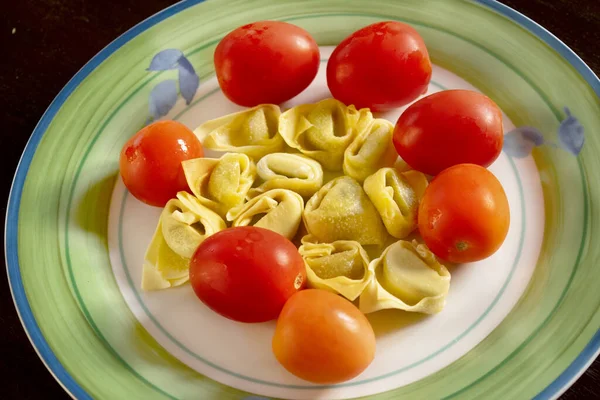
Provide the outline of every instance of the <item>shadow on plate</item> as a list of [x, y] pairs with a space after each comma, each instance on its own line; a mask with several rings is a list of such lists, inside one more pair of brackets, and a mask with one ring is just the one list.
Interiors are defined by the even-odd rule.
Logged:
[[399, 330], [410, 325], [417, 323], [429, 317], [428, 315], [420, 313], [408, 312], [402, 310], [390, 309], [382, 310], [372, 313], [366, 315], [374, 330], [376, 337], [381, 337]]
[[77, 225], [84, 230], [98, 235], [107, 244], [108, 219], [112, 194], [118, 174], [119, 173], [115, 172], [93, 184], [88, 187], [82, 199], [77, 203], [75, 216]]

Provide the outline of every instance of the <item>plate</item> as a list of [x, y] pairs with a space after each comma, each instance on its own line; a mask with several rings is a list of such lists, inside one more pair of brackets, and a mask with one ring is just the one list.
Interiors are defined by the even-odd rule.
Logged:
[[[600, 349], [600, 293], [593, 285], [600, 277], [596, 264], [600, 251], [593, 243], [600, 218], [592, 200], [598, 197], [599, 143], [595, 132], [600, 126], [600, 81], [578, 57], [547, 31], [511, 9], [492, 1], [397, 2], [390, 0], [352, 1], [283, 1], [271, 6], [266, 0], [242, 1], [183, 2], [169, 8], [131, 29], [92, 59], [61, 91], [36, 128], [21, 159], [10, 196], [6, 229], [7, 268], [14, 300], [27, 333], [46, 366], [74, 398], [241, 399], [253, 395], [293, 399], [394, 398], [550, 398], [557, 397], [586, 369]], [[450, 88], [467, 88], [485, 93], [502, 107], [506, 132], [518, 138], [491, 167], [507, 191], [512, 216], [509, 236], [499, 252], [486, 261], [455, 269], [445, 311], [431, 318], [382, 311], [369, 316], [377, 335], [377, 357], [361, 376], [340, 385], [318, 386], [298, 380], [279, 366], [269, 350], [274, 323], [243, 325], [220, 318], [197, 301], [188, 286], [161, 292], [146, 293], [139, 290], [143, 256], [161, 210], [140, 204], [125, 189], [118, 177], [118, 154], [125, 141], [148, 121], [148, 95], [157, 82], [177, 78], [176, 71], [146, 72], [153, 55], [167, 48], [181, 49], [194, 66], [202, 82], [190, 106], [181, 98], [166, 117], [176, 119], [193, 128], [205, 120], [241, 109], [224, 98], [213, 75], [212, 54], [220, 38], [233, 28], [260, 19], [285, 19], [310, 31], [321, 47], [321, 71], [310, 87], [284, 107], [329, 97], [323, 71], [333, 45], [358, 28], [383, 19], [410, 23], [423, 36], [435, 67], [429, 93]], [[583, 130], [587, 134], [581, 154], [576, 143]], [[381, 116], [395, 121], [402, 109]]]

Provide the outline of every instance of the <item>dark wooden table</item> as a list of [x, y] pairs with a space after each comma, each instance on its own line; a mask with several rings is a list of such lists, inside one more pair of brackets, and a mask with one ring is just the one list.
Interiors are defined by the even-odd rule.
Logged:
[[[54, 97], [73, 75], [92, 57], [107, 44], [135, 24], [175, 2], [167, 0], [13, 0], [3, 2], [0, 21], [0, 147], [4, 159], [1, 177], [3, 216], [6, 211], [6, 205], [12, 177], [22, 151], [37, 122]], [[8, 287], [6, 273], [0, 273], [0, 376], [4, 382], [1, 397], [5, 399], [27, 399], [68, 398], [43, 365], [30, 344], [16, 314]], [[575, 51], [596, 73], [600, 75], [600, 0], [504, 0], [505, 3], [525, 14], [551, 31]], [[577, 399], [600, 398], [600, 358], [561, 398], [566, 400]]]

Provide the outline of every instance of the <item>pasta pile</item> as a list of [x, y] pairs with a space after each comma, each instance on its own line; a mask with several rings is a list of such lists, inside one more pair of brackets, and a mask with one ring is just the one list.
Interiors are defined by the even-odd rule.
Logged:
[[[303, 104], [281, 113], [278, 106], [266, 104], [206, 122], [194, 131], [206, 148], [224, 153], [219, 159], [201, 158], [184, 161], [182, 165], [191, 193], [181, 192], [167, 204], [162, 213], [154, 236], [145, 256], [142, 284], [143, 290], [158, 290], [177, 286], [187, 282], [189, 260], [200, 243], [209, 236], [230, 226], [256, 226], [272, 230], [299, 244], [299, 251], [305, 261], [309, 285], [337, 293], [352, 301], [359, 299], [359, 308], [365, 313], [390, 308], [433, 314], [443, 309], [450, 282], [450, 273], [423, 244], [407, 239], [416, 229], [418, 204], [428, 184], [426, 176], [414, 170], [400, 172], [395, 166], [398, 158], [392, 143], [393, 125], [386, 120], [375, 118], [367, 108], [359, 110], [333, 99], [327, 99], [314, 104]], [[369, 254], [379, 254], [373, 260]]]

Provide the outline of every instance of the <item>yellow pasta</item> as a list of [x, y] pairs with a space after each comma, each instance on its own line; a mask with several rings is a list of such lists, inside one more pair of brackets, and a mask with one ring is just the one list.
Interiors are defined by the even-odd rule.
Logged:
[[292, 191], [284, 189], [274, 189], [262, 194], [261, 194], [242, 205], [232, 209], [227, 214], [227, 220], [233, 221], [233, 226], [246, 226], [250, 225], [272, 230], [290, 239], [295, 236], [302, 219], [302, 214], [304, 207], [304, 201], [300, 195]]
[[360, 296], [359, 305], [360, 310], [365, 313], [373, 312], [383, 309], [399, 309], [407, 311], [433, 314], [441, 311], [445, 304], [451, 278], [447, 268], [440, 264], [426, 246], [416, 242], [398, 241], [385, 249], [381, 256], [370, 263], [369, 268], [373, 273], [374, 277]]
[[414, 190], [418, 200], [420, 201], [422, 199], [429, 182], [426, 176], [422, 173], [418, 171], [414, 170], [408, 170], [410, 171], [401, 172], [401, 174], [406, 180]]
[[344, 155], [343, 168], [344, 173], [362, 183], [368, 176], [373, 174], [380, 168], [393, 166], [398, 156], [392, 142], [394, 125], [388, 121], [383, 119], [375, 119], [357, 134], [358, 135], [346, 150]]
[[332, 243], [314, 243], [312, 236], [303, 238], [299, 251], [305, 261], [307, 269], [307, 279], [310, 286], [338, 293], [352, 301], [356, 299], [362, 292], [371, 279], [373, 273], [368, 269], [369, 261], [367, 254], [360, 244], [355, 241], [336, 241]]
[[246, 154], [228, 153], [218, 159], [200, 158], [184, 161], [182, 165], [188, 184], [192, 192], [202, 204], [223, 216], [232, 208], [242, 204], [256, 177], [256, 166]]
[[374, 118], [369, 110], [347, 106], [335, 99], [326, 99], [316, 103], [297, 106], [282, 113], [277, 105], [265, 104], [203, 123], [194, 132], [207, 149], [225, 152], [220, 158], [199, 158], [181, 162], [191, 193], [181, 192], [165, 206], [144, 259], [142, 285], [143, 290], [156, 290], [179, 286], [189, 281], [189, 262], [199, 245], [210, 235], [227, 228], [226, 220], [232, 227], [254, 226], [272, 230], [293, 241], [305, 262], [309, 286], [340, 294], [351, 301], [359, 299], [360, 310], [365, 313], [391, 308], [431, 314], [441, 311], [445, 304], [450, 282], [450, 273], [423, 244], [400, 240], [385, 248], [393, 240], [405, 238], [416, 229], [418, 205], [428, 185], [427, 177], [418, 171], [397, 169], [402, 166], [392, 142], [394, 125], [386, 120]]
[[141, 288], [147, 291], [163, 289], [178, 286], [188, 281], [189, 260], [178, 255], [169, 248], [162, 234], [162, 224], [159, 222], [150, 244], [146, 252], [143, 267]]
[[321, 166], [318, 162], [314, 160], [299, 154], [279, 153], [275, 153], [264, 156], [257, 164], [257, 171], [259, 178], [264, 181], [258, 188], [250, 189], [248, 196], [253, 197], [269, 190], [278, 188], [291, 190], [299, 194], [304, 197], [311, 197], [323, 184], [323, 171]]
[[[389, 234], [400, 239], [404, 238], [417, 228], [417, 214], [419, 203], [419, 196], [417, 192], [411, 185], [405, 175], [398, 172], [393, 168], [382, 168], [365, 180], [363, 186], [365, 191], [379, 213]], [[422, 173], [418, 173], [409, 175], [421, 192], [422, 183], [417, 174], [420, 174], [426, 185], [427, 180]]]
[[373, 244], [382, 245], [387, 235], [384, 226], [376, 209], [358, 182], [349, 177], [342, 176], [331, 181], [324, 186], [307, 202], [304, 213], [304, 221], [308, 231], [320, 242], [329, 243], [339, 240], [353, 240], [365, 245]]
[[366, 125], [372, 118], [371, 112], [367, 109], [356, 110], [354, 106], [347, 107], [342, 103], [334, 99], [327, 99], [314, 104], [306, 104], [294, 107], [281, 114], [279, 122], [279, 132], [289, 146], [320, 162], [325, 169], [337, 171], [341, 170], [345, 150], [354, 139], [359, 128]]
[[177, 286], [185, 283], [188, 279], [189, 261], [196, 249], [206, 238], [215, 233], [226, 228], [224, 220], [217, 214], [203, 205], [193, 196], [185, 192], [179, 192], [176, 199], [170, 200], [162, 211], [157, 228], [145, 256], [142, 279], [142, 290], [157, 290]]
[[193, 131], [201, 141], [205, 148], [218, 151], [243, 153], [256, 160], [267, 154], [281, 151], [285, 144], [283, 139], [278, 132], [280, 110], [277, 105], [265, 104], [247, 110], [227, 115], [204, 123]]

